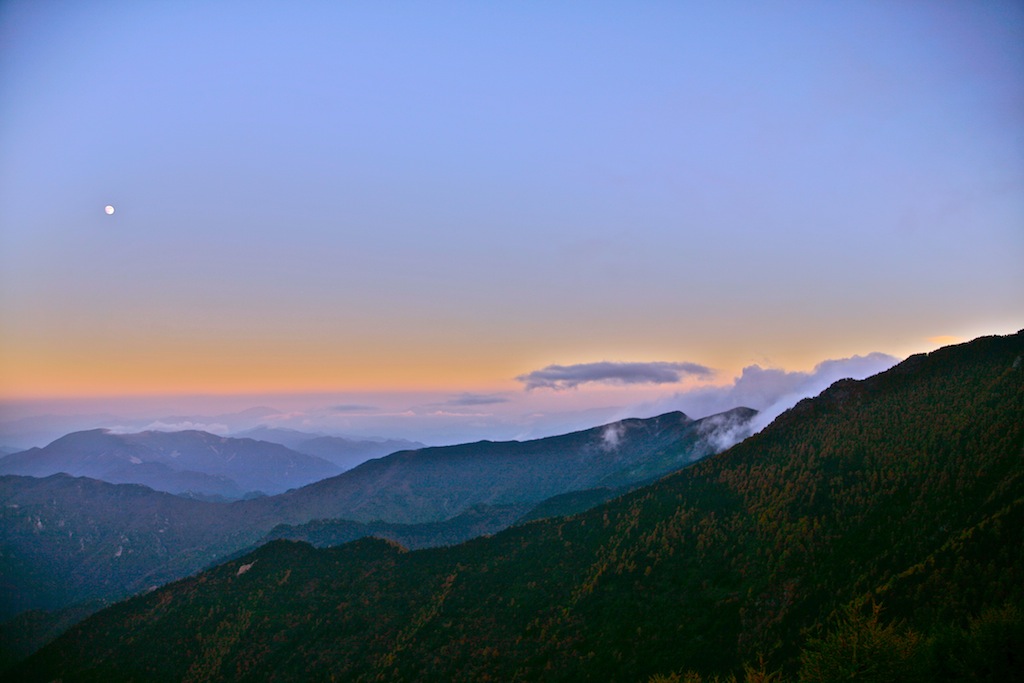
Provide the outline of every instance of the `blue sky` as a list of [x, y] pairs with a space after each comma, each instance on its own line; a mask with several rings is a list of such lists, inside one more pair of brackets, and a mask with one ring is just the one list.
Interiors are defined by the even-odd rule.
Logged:
[[661, 3], [10, 2], [0, 5], [0, 397], [10, 405], [28, 400], [154, 395], [424, 392], [516, 395], [516, 405], [553, 401], [568, 409], [661, 400], [709, 380], [685, 374], [672, 384], [631, 383], [644, 397], [596, 397], [624, 386], [615, 376], [570, 390], [526, 389], [519, 379], [553, 365], [693, 363], [715, 371], [711, 381], [725, 386], [752, 365], [808, 372], [820, 361], [881, 352], [900, 357], [950, 341], [1020, 328], [1024, 298], [1024, 6], [1011, 2]]

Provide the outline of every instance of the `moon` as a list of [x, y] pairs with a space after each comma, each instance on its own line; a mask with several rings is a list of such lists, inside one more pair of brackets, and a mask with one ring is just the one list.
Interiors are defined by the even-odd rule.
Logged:
[[106, 205], [104, 209], [104, 210], [107, 215], [111, 215], [115, 213], [115, 208], [111, 205]]

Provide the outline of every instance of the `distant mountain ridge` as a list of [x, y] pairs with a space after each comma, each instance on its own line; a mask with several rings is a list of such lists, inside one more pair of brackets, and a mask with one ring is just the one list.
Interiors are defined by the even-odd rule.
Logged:
[[235, 499], [252, 492], [274, 494], [338, 474], [341, 468], [323, 459], [291, 450], [279, 444], [244, 438], [229, 438], [194, 430], [174, 432], [149, 431], [132, 434], [118, 434], [104, 428], [67, 434], [42, 448], [34, 448], [0, 458], [0, 474], [15, 474], [41, 477], [63, 472], [76, 476], [86, 476], [114, 483], [139, 483], [154, 489], [178, 494], [189, 493]]
[[[259, 542], [281, 524], [275, 534], [345, 541], [366, 534], [390, 535], [423, 546], [462, 541], [476, 532], [491, 533], [507, 526], [548, 497], [602, 485], [610, 495], [675, 470], [713, 452], [717, 430], [741, 427], [755, 411], [739, 409], [713, 418], [693, 420], [678, 412], [644, 420], [632, 419], [571, 434], [524, 442], [485, 442], [396, 453], [367, 463], [347, 472], [283, 494], [229, 503], [194, 501], [134, 485], [114, 485], [92, 479], [55, 475], [41, 479], [27, 476], [0, 476], [0, 567], [4, 590], [0, 594], [0, 620], [30, 608], [59, 609], [81, 601], [118, 599], [186, 575]], [[79, 454], [90, 466], [113, 459], [119, 464], [152, 452], [154, 440], [96, 431], [68, 435], [92, 445]], [[199, 432], [157, 436], [163, 457], [182, 440], [191, 443]], [[224, 456], [227, 443], [246, 442], [205, 435], [197, 443], [218, 443]], [[410, 529], [410, 524], [435, 526]]]
[[646, 419], [629, 419], [564, 435], [526, 441], [493, 442], [489, 441], [400, 452], [367, 462], [343, 474], [275, 497], [272, 501], [251, 502], [252, 507], [273, 506], [284, 520], [297, 524], [307, 520], [342, 518], [362, 522], [383, 521], [410, 524], [443, 521], [477, 505], [534, 504], [562, 493], [602, 487], [623, 488], [650, 481], [714, 453], [720, 436], [743, 430], [757, 412], [748, 408], [739, 408], [695, 421], [678, 411]]
[[425, 444], [404, 439], [387, 439], [357, 438], [308, 433], [296, 430], [261, 426], [233, 434], [236, 437], [252, 438], [281, 444], [298, 452], [318, 457], [333, 463], [344, 470], [348, 470], [370, 459], [382, 457], [398, 451], [424, 448]]

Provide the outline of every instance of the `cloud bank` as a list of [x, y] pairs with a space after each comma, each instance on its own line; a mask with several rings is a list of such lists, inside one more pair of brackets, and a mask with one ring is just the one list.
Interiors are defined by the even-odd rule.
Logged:
[[699, 388], [678, 394], [657, 403], [656, 409], [680, 409], [692, 417], [707, 416], [741, 406], [757, 409], [759, 413], [751, 424], [752, 432], [756, 433], [802, 399], [816, 396], [837, 380], [848, 378], [860, 380], [888, 369], [901, 360], [885, 353], [870, 353], [869, 355], [822, 361], [810, 372], [765, 368], [755, 365], [746, 367], [731, 385]]
[[[42, 446], [71, 431], [104, 427], [122, 431], [197, 429], [225, 435], [236, 434], [260, 425], [354, 438], [404, 438], [434, 445], [464, 443], [480, 440], [528, 439], [567, 433], [634, 417], [642, 418], [679, 410], [696, 419], [743, 406], [761, 411], [751, 429], [759, 430], [801, 399], [817, 395], [835, 381], [844, 378], [862, 379], [892, 367], [899, 359], [879, 352], [866, 355], [821, 362], [812, 371], [803, 372], [749, 365], [728, 384], [705, 384], [689, 389], [657, 383], [689, 377], [703, 379], [714, 373], [708, 367], [685, 363], [600, 363], [550, 367], [519, 377], [523, 385], [553, 389], [545, 392], [432, 392], [273, 396], [277, 409], [259, 408], [237, 411], [249, 401], [262, 401], [264, 397], [231, 397], [202, 405], [213, 414], [180, 414], [181, 408], [199, 408], [174, 396], [140, 406], [137, 398], [100, 403], [94, 400], [47, 405], [45, 412], [0, 421], [0, 445], [22, 448]], [[588, 396], [591, 392], [558, 392], [588, 382], [662, 386], [661, 398], [626, 405]], [[726, 429], [727, 425], [715, 425], [723, 443], [749, 435], [745, 428]], [[604, 446], [612, 450], [619, 442], [616, 428], [604, 433]]]
[[226, 424], [191, 421], [191, 420], [172, 422], [157, 420], [141, 426], [117, 425], [108, 429], [113, 433], [120, 434], [126, 434], [150, 431], [168, 432], [189, 431], [195, 430], [220, 435], [227, 435], [231, 431]]
[[686, 362], [599, 362], [570, 365], [553, 365], [516, 377], [517, 381], [523, 382], [527, 391], [539, 388], [558, 390], [574, 388], [587, 383], [599, 383], [624, 385], [635, 384], [662, 384], [679, 382], [686, 376], [708, 378], [714, 375], [714, 370], [702, 365]]

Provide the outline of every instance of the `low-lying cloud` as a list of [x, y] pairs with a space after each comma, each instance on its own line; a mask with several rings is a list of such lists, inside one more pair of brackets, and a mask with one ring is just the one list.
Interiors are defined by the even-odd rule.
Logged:
[[623, 385], [636, 384], [660, 384], [677, 383], [687, 376], [709, 378], [714, 375], [714, 370], [702, 365], [686, 362], [597, 362], [571, 365], [553, 365], [516, 377], [529, 390], [544, 388], [559, 390], [574, 388], [587, 383], [598, 383]]
[[200, 431], [220, 435], [226, 435], [230, 431], [227, 424], [199, 422], [187, 420], [185, 421], [169, 422], [157, 420], [148, 423], [140, 427], [123, 425], [114, 426], [109, 429], [112, 433], [126, 434], [150, 431], [167, 432], [190, 431]]
[[733, 413], [721, 413], [708, 417], [702, 421], [699, 431], [702, 437], [713, 446], [716, 452], [720, 452], [745, 439], [764, 426], [757, 426], [757, 414], [751, 419], [746, 419]]
[[621, 422], [617, 422], [608, 425], [602, 433], [603, 445], [606, 450], [615, 450], [618, 446], [625, 432], [625, 428]]
[[756, 409], [759, 413], [751, 424], [752, 433], [759, 431], [802, 399], [816, 396], [836, 381], [847, 378], [859, 380], [886, 370], [901, 360], [885, 353], [871, 353], [865, 356], [855, 356], [848, 358], [822, 361], [810, 372], [765, 368], [755, 365], [746, 367], [731, 385], [699, 388], [679, 393], [658, 403], [656, 409], [678, 409], [693, 417], [707, 416], [741, 406]]
[[[272, 397], [283, 404], [274, 409], [256, 408], [233, 412], [239, 404], [239, 398], [210, 406], [215, 414], [182, 414], [173, 412], [191, 406], [176, 399], [137, 408], [135, 398], [130, 402], [57, 404], [44, 414], [0, 421], [0, 444], [21, 448], [44, 445], [69, 432], [106, 426], [120, 432], [197, 429], [223, 435], [240, 433], [259, 426], [297, 430], [311, 434], [343, 435], [352, 438], [403, 438], [436, 445], [471, 442], [477, 440], [529, 439], [562, 434], [633, 417], [649, 417], [679, 409], [695, 419], [743, 406], [761, 411], [751, 429], [757, 431], [803, 398], [815, 396], [835, 381], [844, 378], [862, 379], [892, 367], [899, 359], [879, 352], [866, 355], [822, 362], [811, 371], [801, 372], [750, 365], [726, 385], [702, 383], [690, 389], [667, 383], [687, 379], [706, 380], [715, 375], [710, 368], [691, 363], [598, 363], [548, 367], [519, 377], [525, 388], [547, 388], [553, 391], [376, 393], [359, 395]], [[585, 392], [556, 392], [588, 383], [655, 385], [663, 395], [658, 399], [627, 405], [609, 404], [607, 395], [594, 399]], [[747, 435], [746, 426], [723, 430], [719, 424], [715, 439], [722, 445]], [[620, 436], [615, 428], [604, 433], [603, 445], [614, 449]]]

